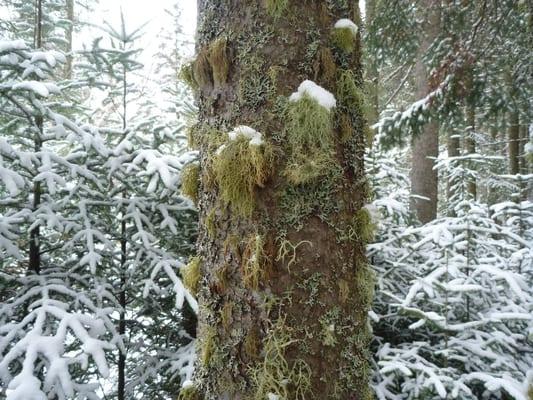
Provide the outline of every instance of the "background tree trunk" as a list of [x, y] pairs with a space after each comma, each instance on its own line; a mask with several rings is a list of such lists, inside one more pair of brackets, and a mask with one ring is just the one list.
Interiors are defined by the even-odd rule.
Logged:
[[[200, 272], [199, 355], [194, 387], [182, 392], [182, 397], [212, 399], [264, 399], [273, 395], [288, 399], [370, 399], [368, 353], [370, 335], [367, 320], [373, 289], [373, 275], [366, 262], [364, 241], [371, 236], [370, 216], [363, 207], [369, 195], [363, 164], [364, 145], [359, 34], [332, 29], [340, 18], [349, 18], [359, 25], [359, 12], [356, 2], [311, 0], [304, 2], [267, 0], [259, 8], [256, 1], [200, 0], [197, 42], [197, 58], [191, 67], [193, 79], [198, 86], [199, 123], [192, 133], [193, 142], [200, 146], [201, 175], [199, 207], [201, 224], [199, 242]], [[240, 206], [239, 199], [227, 200], [228, 182], [219, 177], [226, 171], [218, 166], [228, 148], [239, 145], [228, 140], [227, 133], [242, 124], [261, 132], [264, 144], [257, 150], [267, 159], [271, 147], [273, 159], [265, 169], [269, 178], [260, 180], [252, 187], [251, 212]], [[307, 78], [336, 95], [337, 105], [330, 111], [331, 123], [319, 136], [332, 143], [330, 150], [319, 153], [311, 142], [299, 155], [295, 142], [301, 133], [295, 126], [315, 122], [313, 114], [296, 114], [297, 104], [286, 100]], [[245, 166], [229, 177], [246, 179], [254, 170], [239, 152], [229, 164], [241, 163]], [[316, 176], [310, 179], [302, 164], [317, 172], [318, 159], [324, 161]], [[287, 164], [296, 158], [300, 161], [292, 168]], [[295, 169], [304, 175], [295, 177]], [[252, 152], [246, 145], [242, 152]]]
[[509, 115], [508, 140], [508, 149], [509, 171], [510, 175], [515, 175], [520, 172], [519, 167], [519, 141], [520, 137], [519, 130], [519, 116], [518, 112], [511, 112]]
[[67, 20], [70, 22], [66, 30], [67, 52], [65, 68], [65, 78], [70, 79], [72, 78], [72, 71], [73, 59], [72, 55], [73, 45], [73, 34], [75, 21], [74, 20], [74, 0], [66, 0], [66, 4]]
[[[437, 171], [433, 170], [434, 160], [438, 155], [438, 139], [439, 127], [436, 122], [430, 122], [422, 128], [420, 134], [412, 139], [412, 165], [410, 173], [411, 187], [411, 195], [416, 196], [421, 196], [429, 200], [412, 197], [410, 205], [411, 209], [417, 216], [421, 223], [425, 223], [435, 219], [437, 213], [438, 191], [438, 178]], [[440, 21], [440, 2], [433, 0], [422, 0], [421, 10], [426, 13], [424, 26], [415, 68], [416, 84], [415, 99], [424, 98], [430, 90], [428, 72], [422, 58], [433, 41], [438, 36]]]
[[[467, 128], [465, 140], [465, 154], [475, 154], [476, 152], [475, 132], [476, 128], [476, 120], [475, 107], [471, 104], [467, 104], [466, 109], [466, 120]], [[467, 188], [468, 192], [474, 201], [476, 200], [477, 196], [477, 189], [476, 182], [469, 179]]]

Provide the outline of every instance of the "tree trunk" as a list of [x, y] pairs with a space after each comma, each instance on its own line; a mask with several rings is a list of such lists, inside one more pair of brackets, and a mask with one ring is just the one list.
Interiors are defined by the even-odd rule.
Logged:
[[[447, 153], [448, 157], [460, 157], [460, 138], [458, 134], [451, 129], [449, 129], [447, 137]], [[451, 178], [453, 177], [448, 177], [447, 182], [447, 205], [449, 206], [447, 212], [449, 217], [454, 217], [455, 213], [452, 200], [456, 194], [454, 186], [456, 182]]]
[[[368, 65], [367, 70], [369, 89], [369, 100], [368, 102], [371, 112], [369, 116], [369, 124], [372, 125], [378, 122], [380, 113], [379, 108], [379, 72], [377, 66], [376, 55], [371, 55], [367, 54]], [[376, 0], [366, 0], [366, 26], [369, 26], [375, 18], [376, 8]]]
[[66, 32], [67, 49], [66, 50], [67, 52], [65, 68], [65, 78], [70, 79], [72, 78], [72, 71], [73, 59], [72, 55], [73, 45], [74, 18], [74, 0], [66, 0], [66, 5], [67, 19], [69, 22]]
[[[438, 197], [438, 178], [437, 171], [433, 169], [434, 165], [434, 160], [438, 155], [438, 135], [439, 127], [436, 122], [430, 122], [424, 126], [419, 134], [412, 141], [412, 165], [410, 173], [411, 189], [412, 198], [410, 204], [411, 209], [422, 223], [426, 223], [436, 218]], [[416, 90], [415, 94], [417, 99], [424, 98], [430, 90], [428, 72], [423, 62], [423, 57], [429, 47], [438, 34], [440, 22], [440, 15], [439, 2], [435, 0], [423, 0], [421, 6], [423, 11], [427, 12], [415, 68], [416, 84]]]
[[519, 138], [520, 140], [519, 131], [519, 116], [517, 112], [511, 112], [510, 114], [508, 132], [508, 149], [509, 171], [510, 175], [515, 175], [520, 172], [519, 167]]
[[[362, 115], [362, 81], [359, 36], [352, 27], [333, 29], [340, 18], [349, 18], [359, 25], [359, 12], [356, 2], [309, 0], [305, 2], [268, 0], [258, 7], [258, 1], [200, 0], [196, 59], [191, 67], [193, 77], [198, 87], [199, 124], [194, 128], [193, 141], [200, 146], [201, 176], [199, 209], [201, 221], [199, 243], [200, 269], [199, 354], [193, 386], [183, 390], [179, 397], [198, 399], [370, 399], [368, 352], [370, 336], [367, 319], [373, 291], [373, 276], [366, 259], [364, 242], [369, 240], [372, 232], [369, 214], [363, 206], [368, 200], [368, 186], [364, 174], [364, 121]], [[287, 100], [307, 78], [336, 95], [336, 107], [329, 109], [306, 95]], [[227, 133], [244, 124], [263, 134], [260, 138], [248, 128], [235, 129], [232, 141]]]
[[[466, 118], [467, 128], [465, 140], [465, 154], [475, 154], [476, 150], [475, 135], [476, 124], [475, 117], [475, 107], [469, 103], [466, 107]], [[477, 191], [476, 182], [470, 178], [467, 186], [467, 190], [474, 201], [477, 197]]]
[[[30, 240], [29, 241], [29, 254], [28, 267], [30, 272], [37, 274], [41, 273], [41, 260], [40, 231], [39, 225], [37, 225], [29, 231]], [[34, 32], [34, 49], [42, 49], [42, 21], [43, 17], [42, 0], [38, 0], [36, 4], [36, 12]], [[43, 125], [44, 124], [43, 117], [40, 115], [35, 117], [34, 140], [34, 149], [35, 153], [40, 152], [42, 147]], [[33, 202], [32, 209], [34, 212], [40, 207], [42, 190], [40, 181], [33, 182], [33, 188], [32, 192], [33, 196]]]

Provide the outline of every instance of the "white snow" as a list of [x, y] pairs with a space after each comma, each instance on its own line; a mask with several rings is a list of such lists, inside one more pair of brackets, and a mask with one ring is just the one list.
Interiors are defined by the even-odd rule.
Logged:
[[[249, 145], [259, 146], [263, 144], [262, 135], [261, 133], [248, 126], [242, 125], [234, 128], [232, 131], [228, 132], [228, 136], [231, 141], [236, 140], [239, 136], [243, 136], [250, 139]], [[221, 151], [223, 150], [218, 149]]]
[[337, 29], [350, 29], [354, 36], [358, 33], [358, 27], [352, 20], [348, 19], [340, 19], [335, 23], [334, 27]]
[[27, 81], [23, 82], [17, 83], [12, 86], [12, 90], [26, 90], [31, 91], [43, 97], [49, 96], [50, 92], [49, 87], [44, 83], [37, 81]]
[[6, 52], [16, 50], [23, 50], [28, 48], [24, 41], [22, 40], [0, 40], [0, 52]]
[[299, 85], [297, 92], [292, 93], [290, 97], [289, 96], [289, 101], [293, 102], [297, 102], [305, 96], [307, 96], [313, 99], [320, 105], [328, 110], [330, 110], [336, 106], [336, 100], [334, 95], [314, 82], [309, 80], [305, 80]]

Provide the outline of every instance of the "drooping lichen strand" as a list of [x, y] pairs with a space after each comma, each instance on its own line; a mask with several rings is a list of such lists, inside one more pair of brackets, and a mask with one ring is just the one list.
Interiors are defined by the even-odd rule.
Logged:
[[199, 180], [200, 168], [198, 163], [192, 163], [187, 165], [182, 169], [181, 174], [181, 190], [183, 194], [189, 198], [196, 204], [198, 200], [198, 196], [199, 186], [200, 181]]
[[352, 53], [354, 50], [356, 45], [355, 40], [355, 36], [353, 32], [350, 28], [334, 28], [332, 32], [332, 40], [335, 46], [343, 51], [348, 54]]
[[260, 281], [266, 276], [266, 258], [264, 252], [264, 237], [258, 234], [252, 234], [248, 240], [243, 255], [243, 263], [242, 267], [243, 281], [246, 287], [256, 290], [258, 289]]
[[198, 89], [198, 85], [195, 79], [194, 78], [193, 68], [194, 62], [191, 61], [182, 65], [180, 70], [179, 73], [179, 79], [186, 83], [191, 89], [191, 90], [195, 91]]
[[216, 350], [215, 343], [216, 336], [216, 332], [214, 328], [210, 326], [205, 326], [203, 330], [200, 333], [198, 341], [199, 349], [199, 358], [202, 366], [208, 366], [212, 361], [212, 359]]
[[222, 37], [217, 39], [209, 46], [208, 55], [209, 62], [213, 73], [213, 81], [215, 86], [220, 86], [226, 83], [228, 76], [230, 64], [229, 56], [228, 52], [227, 39], [224, 37]]
[[312, 397], [311, 390], [311, 372], [309, 367], [303, 360], [299, 359], [290, 365], [286, 358], [286, 354], [290, 346], [297, 342], [291, 338], [287, 328], [284, 324], [283, 320], [279, 320], [267, 333], [264, 343], [262, 354], [262, 361], [254, 365], [250, 370], [250, 374], [255, 391], [254, 400], [263, 400], [271, 398], [269, 394], [276, 396], [275, 398], [291, 400], [304, 400]]
[[334, 164], [333, 154], [334, 150], [333, 141], [333, 134], [332, 113], [305, 93], [300, 100], [288, 103], [287, 115], [286, 136], [290, 151], [285, 174], [290, 182], [297, 185], [306, 183], [327, 174]]
[[229, 141], [219, 153], [214, 155], [213, 164], [213, 170], [215, 177], [220, 189], [221, 198], [225, 204], [230, 205], [235, 213], [247, 217], [251, 215], [255, 207], [255, 191], [257, 187], [262, 187], [267, 179], [271, 171], [272, 157], [272, 150], [268, 144], [263, 144], [259, 146], [251, 145], [248, 138], [241, 136], [233, 140]]
[[356, 128], [362, 129], [365, 139], [366, 144], [371, 147], [374, 136], [373, 130], [369, 127], [367, 122], [372, 112], [372, 110], [366, 98], [365, 92], [357, 83], [354, 75], [352, 71], [343, 70], [340, 75], [337, 82], [337, 97], [339, 104], [339, 108], [344, 111], [340, 118], [341, 139], [345, 141], [349, 139]]
[[200, 394], [198, 390], [195, 386], [188, 386], [190, 387], [182, 388], [180, 391], [178, 396], [178, 400], [202, 400], [202, 396]]
[[197, 83], [199, 87], [208, 87], [212, 85], [212, 69], [208, 57], [208, 49], [204, 48], [205, 49], [200, 50], [192, 66], [193, 77], [195, 82]]
[[266, 7], [268, 14], [272, 17], [276, 19], [282, 16], [283, 14], [286, 10], [288, 6], [289, 2], [289, 0], [266, 0]]
[[355, 233], [359, 239], [365, 243], [369, 243], [373, 241], [376, 228], [374, 223], [370, 214], [366, 208], [363, 208], [357, 211], [353, 219], [353, 224]]
[[184, 285], [195, 297], [198, 291], [199, 283], [201, 276], [201, 262], [200, 257], [193, 257], [186, 266], [180, 269], [182, 280]]

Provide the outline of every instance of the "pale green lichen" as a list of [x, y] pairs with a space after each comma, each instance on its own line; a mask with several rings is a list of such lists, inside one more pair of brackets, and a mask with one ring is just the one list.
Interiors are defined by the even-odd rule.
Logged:
[[213, 208], [207, 212], [204, 223], [208, 237], [213, 238], [215, 237], [216, 233], [216, 210], [217, 209]]
[[234, 140], [229, 141], [214, 156], [212, 165], [215, 178], [218, 184], [222, 201], [231, 206], [235, 213], [246, 217], [250, 216], [255, 208], [255, 191], [257, 187], [263, 187], [263, 186], [270, 174], [272, 165], [272, 151], [270, 146], [264, 142], [262, 145], [252, 145], [249, 139], [243, 136], [239, 136]]
[[181, 268], [180, 271], [182, 279], [184, 285], [192, 294], [196, 296], [199, 288], [199, 284], [201, 276], [201, 262], [200, 257], [197, 256], [192, 258], [186, 266]]
[[290, 153], [285, 173], [288, 180], [295, 185], [304, 184], [327, 174], [335, 165], [334, 157], [332, 113], [326, 108], [322, 106], [314, 99], [305, 94], [297, 101], [288, 102], [286, 133], [286, 137], [290, 149]]
[[283, 14], [286, 10], [288, 6], [289, 2], [289, 0], [266, 0], [266, 7], [268, 14], [272, 17], [276, 19], [282, 16]]
[[215, 342], [216, 336], [216, 332], [214, 328], [210, 326], [204, 326], [201, 333], [200, 333], [198, 342], [199, 344], [199, 358], [202, 366], [206, 366], [210, 365], [213, 359], [214, 354], [216, 350]]
[[195, 79], [193, 69], [194, 61], [192, 61], [182, 65], [179, 72], [179, 79], [186, 83], [194, 92], [198, 89], [198, 84]]
[[267, 276], [267, 257], [265, 256], [264, 249], [265, 241], [263, 236], [258, 234], [252, 234], [248, 240], [243, 255], [243, 267], [242, 265], [243, 281], [244, 285], [250, 289], [257, 290], [260, 282]]
[[191, 163], [182, 168], [181, 174], [181, 190], [183, 194], [189, 198], [197, 205], [198, 199], [199, 190], [200, 182], [200, 168], [198, 163]]
[[220, 86], [226, 83], [229, 74], [230, 62], [228, 52], [227, 38], [223, 37], [218, 38], [210, 44], [208, 52], [208, 58], [213, 74], [213, 80], [215, 87]]
[[199, 52], [192, 66], [192, 71], [194, 80], [200, 88], [206, 87], [212, 85], [212, 69], [208, 58], [209, 52], [208, 48], [202, 48]]
[[220, 312], [221, 319], [221, 323], [225, 330], [228, 331], [231, 325], [233, 313], [234, 303], [231, 301], [227, 301], [229, 302], [225, 302]]
[[273, 395], [280, 399], [295, 400], [303, 400], [307, 398], [311, 395], [311, 371], [306, 362], [300, 359], [290, 364], [286, 358], [287, 348], [298, 341], [291, 339], [288, 329], [285, 325], [283, 320], [279, 320], [275, 325], [270, 328], [265, 337], [262, 354], [263, 360], [252, 367], [250, 373], [255, 393], [253, 399], [256, 400], [264, 400]]
[[342, 50], [346, 53], [349, 54], [353, 52], [355, 48], [356, 42], [355, 43], [356, 36], [353, 31], [353, 30], [347, 27], [340, 28], [334, 28], [332, 32], [332, 40], [335, 46]]
[[178, 396], [178, 400], [201, 400], [202, 398], [196, 386], [192, 385], [194, 386], [191, 386], [185, 387], [181, 389]]
[[369, 212], [366, 208], [362, 208], [355, 213], [353, 220], [353, 224], [356, 236], [365, 243], [369, 243], [373, 241], [376, 229], [376, 227]]

